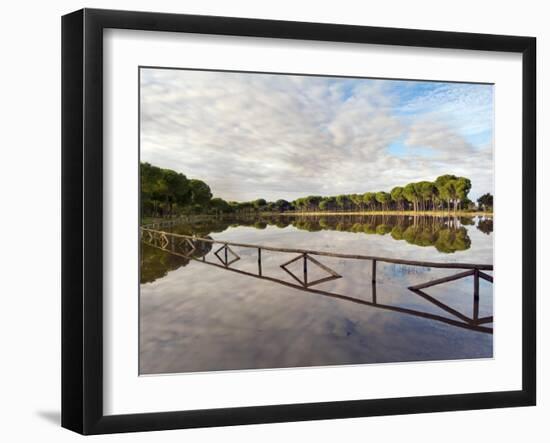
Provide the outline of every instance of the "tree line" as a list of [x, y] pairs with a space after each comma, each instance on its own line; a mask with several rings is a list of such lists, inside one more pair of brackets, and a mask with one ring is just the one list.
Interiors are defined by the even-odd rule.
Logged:
[[439, 210], [456, 211], [466, 209], [477, 209], [475, 204], [467, 197], [471, 187], [471, 182], [469, 178], [447, 174], [439, 177], [433, 182], [429, 181], [422, 181], [410, 183], [403, 186], [395, 186], [390, 192], [382, 191], [359, 194], [344, 194], [333, 196], [309, 196], [297, 199], [293, 203], [296, 209], [300, 211], [383, 211], [397, 210], [402, 211], [435, 211]]
[[282, 199], [270, 202], [263, 198], [245, 202], [229, 201], [213, 197], [210, 187], [203, 181], [196, 179], [188, 179], [185, 175], [169, 169], [160, 168], [147, 163], [140, 163], [141, 191], [141, 208], [143, 217], [171, 217], [176, 215], [193, 213], [208, 214], [274, 212], [297, 212], [396, 211], [446, 211], [473, 210], [493, 211], [493, 196], [487, 192], [477, 200], [477, 205], [467, 197], [471, 188], [470, 179], [449, 174], [440, 176], [434, 181], [421, 181], [395, 187], [389, 192], [384, 191], [359, 193], [330, 196], [310, 195], [290, 201]]

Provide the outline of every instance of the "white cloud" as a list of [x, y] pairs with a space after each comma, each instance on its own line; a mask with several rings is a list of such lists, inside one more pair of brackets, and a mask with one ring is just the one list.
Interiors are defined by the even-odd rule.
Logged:
[[[210, 185], [215, 195], [230, 200], [249, 200], [261, 197], [271, 200], [282, 198], [290, 199], [309, 194], [333, 194], [388, 189], [396, 185], [423, 179], [432, 179], [444, 173], [458, 173], [471, 177], [475, 188], [482, 186], [480, 192], [492, 191], [492, 163], [480, 164], [480, 159], [490, 160], [491, 146], [474, 146], [467, 136], [481, 132], [463, 114], [454, 110], [473, 105], [473, 100], [450, 90], [430, 91], [424, 100], [416, 94], [405, 102], [392, 89], [396, 82], [313, 77], [176, 70], [143, 69], [141, 78], [141, 158], [156, 165], [177, 170], [190, 177], [202, 179]], [[403, 140], [409, 148], [405, 154], [392, 154], [388, 147], [397, 140]], [[435, 152], [433, 158], [417, 151], [417, 147], [430, 148]], [[479, 98], [478, 115], [485, 113], [486, 99]]]

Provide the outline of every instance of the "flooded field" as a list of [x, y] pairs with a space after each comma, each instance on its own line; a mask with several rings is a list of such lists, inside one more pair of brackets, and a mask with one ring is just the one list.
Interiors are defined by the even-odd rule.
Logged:
[[[141, 248], [140, 318], [140, 373], [148, 374], [421, 361], [493, 357], [493, 304], [491, 271], [482, 271], [486, 278], [479, 278], [479, 300], [474, 299], [474, 274], [415, 291], [408, 288], [464, 272], [466, 269], [450, 269], [377, 261], [374, 282], [372, 261], [359, 258], [366, 256], [417, 262], [493, 264], [493, 220], [485, 217], [338, 216], [306, 216], [287, 215], [229, 218], [210, 217], [161, 229], [184, 237], [154, 237], [143, 234]], [[314, 251], [309, 255], [288, 250]]]

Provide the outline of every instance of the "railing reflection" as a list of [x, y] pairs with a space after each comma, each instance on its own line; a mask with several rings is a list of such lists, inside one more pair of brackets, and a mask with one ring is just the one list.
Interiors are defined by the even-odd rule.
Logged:
[[[187, 261], [192, 260], [239, 274], [271, 282], [302, 291], [325, 296], [358, 304], [428, 319], [479, 332], [493, 334], [493, 328], [487, 324], [494, 322], [492, 316], [479, 318], [479, 278], [492, 282], [494, 278], [479, 269], [492, 270], [492, 265], [414, 262], [411, 261], [340, 254], [322, 253], [318, 251], [309, 251], [268, 247], [221, 242], [208, 238], [199, 238], [179, 235], [146, 229], [142, 229], [142, 241], [149, 246], [159, 249]], [[377, 299], [376, 268], [377, 261], [417, 266], [428, 266], [456, 269], [464, 267], [468, 270], [453, 275], [407, 288], [413, 293], [435, 306], [450, 314], [452, 318], [411, 308], [380, 303]], [[322, 263], [311, 255], [324, 255], [348, 258], [368, 259], [372, 261], [371, 301], [313, 287], [322, 283], [341, 278], [340, 274]], [[467, 316], [439, 300], [425, 293], [422, 289], [469, 276], [474, 276], [474, 288], [472, 300], [472, 317]], [[296, 283], [287, 281], [265, 274], [262, 264], [262, 250], [300, 254], [279, 266], [292, 277]], [[234, 245], [257, 249], [257, 273], [230, 267], [242, 258], [230, 247]], [[308, 280], [308, 265], [316, 266], [328, 274], [328, 277]], [[302, 276], [298, 275], [290, 270], [287, 265], [302, 259]], [[221, 247], [214, 252], [217, 262], [205, 259], [213, 243], [221, 243]], [[206, 251], [198, 256], [197, 251]]]

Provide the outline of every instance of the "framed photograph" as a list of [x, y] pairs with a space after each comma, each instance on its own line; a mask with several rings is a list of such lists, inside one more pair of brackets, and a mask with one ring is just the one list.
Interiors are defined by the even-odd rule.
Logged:
[[62, 17], [62, 201], [62, 426], [83, 434], [92, 434], [522, 406], [536, 403], [536, 278], [535, 38], [236, 18], [84, 9]]

